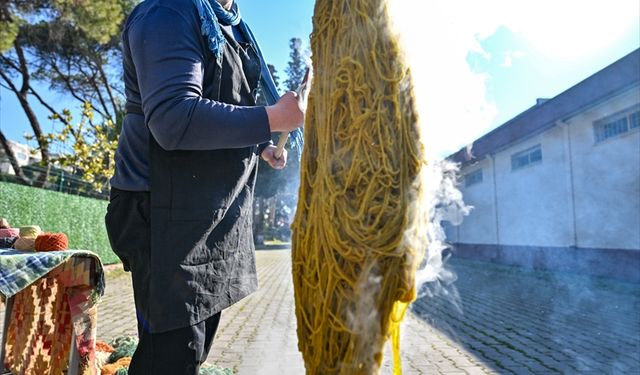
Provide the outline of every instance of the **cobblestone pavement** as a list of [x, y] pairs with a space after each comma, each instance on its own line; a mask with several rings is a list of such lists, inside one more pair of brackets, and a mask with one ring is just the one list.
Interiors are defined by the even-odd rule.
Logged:
[[[208, 361], [222, 367], [233, 369], [235, 373], [242, 375], [289, 375], [304, 374], [304, 364], [297, 348], [296, 326], [291, 278], [290, 251], [257, 251], [257, 262], [260, 288], [257, 292], [224, 311]], [[406, 374], [489, 374], [494, 372], [485, 368], [475, 356], [467, 353], [444, 335], [409, 313], [403, 332], [403, 366]], [[133, 298], [128, 276], [121, 274], [108, 276], [106, 293], [100, 305], [98, 339], [109, 340], [117, 336], [135, 334]], [[392, 374], [391, 354], [387, 349], [382, 374]]]
[[[604, 280], [529, 271], [455, 259], [451, 264], [458, 277], [453, 286], [429, 286], [425, 289], [432, 297], [423, 297], [415, 303], [403, 326], [402, 348], [404, 374], [417, 374], [640, 374], [640, 291], [638, 286]], [[221, 323], [208, 362], [233, 369], [236, 373], [249, 375], [304, 374], [304, 365], [297, 350], [292, 286], [290, 280], [290, 251], [259, 251], [257, 257], [260, 290], [223, 312]], [[108, 274], [106, 294], [100, 305], [98, 338], [106, 341], [119, 335], [135, 335], [133, 300], [129, 275], [116, 271]], [[390, 355], [387, 347], [382, 374], [392, 374]]]
[[483, 360], [487, 367], [502, 374], [640, 374], [640, 285], [574, 275], [526, 270], [457, 259], [450, 264], [459, 279], [450, 287], [429, 286], [426, 290], [432, 297], [425, 297], [413, 304], [413, 312], [430, 325], [444, 333], [451, 340], [460, 344], [463, 350]]

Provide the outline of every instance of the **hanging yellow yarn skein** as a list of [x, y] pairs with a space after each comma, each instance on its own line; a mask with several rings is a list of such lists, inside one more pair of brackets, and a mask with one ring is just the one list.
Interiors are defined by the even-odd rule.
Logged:
[[296, 216], [293, 225], [292, 265], [299, 346], [308, 374], [374, 374], [379, 372], [385, 342], [391, 337], [394, 357], [394, 374], [400, 374], [399, 327], [409, 303], [416, 298], [415, 276], [426, 250], [426, 205], [423, 184], [426, 163], [409, 69], [403, 59], [398, 41], [392, 34], [385, 0], [316, 0], [311, 41], [313, 69], [316, 75], [310, 92], [305, 122], [305, 146], [301, 162], [301, 182]]

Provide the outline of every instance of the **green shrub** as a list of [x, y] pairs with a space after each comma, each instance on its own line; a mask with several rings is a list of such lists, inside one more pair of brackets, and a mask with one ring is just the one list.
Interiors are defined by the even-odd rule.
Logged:
[[93, 251], [99, 255], [105, 264], [116, 263], [118, 259], [110, 247], [106, 232], [104, 221], [104, 216], [106, 212], [107, 201], [50, 191], [0, 181], [0, 217], [5, 217], [14, 228], [27, 225], [38, 225], [46, 232], [63, 232], [68, 236], [70, 249], [80, 249]]

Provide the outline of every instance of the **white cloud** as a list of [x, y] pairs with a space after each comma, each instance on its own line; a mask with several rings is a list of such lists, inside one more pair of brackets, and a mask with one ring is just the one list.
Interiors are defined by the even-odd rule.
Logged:
[[504, 53], [505, 57], [501, 66], [505, 68], [511, 68], [513, 65], [513, 61], [514, 59], [523, 58], [526, 54], [522, 51], [513, 51], [509, 50]]
[[509, 68], [512, 67], [513, 63], [512, 56], [510, 53], [506, 53], [505, 56], [505, 58], [501, 66], [505, 68]]
[[[467, 62], [468, 53], [473, 52], [490, 59], [489, 53], [482, 48], [480, 41], [492, 36], [501, 25], [528, 41], [541, 52], [557, 59], [581, 59], [597, 52], [617, 39], [631, 28], [638, 28], [640, 5], [636, 0], [585, 1], [573, 0], [539, 0], [535, 1], [495, 0], [474, 1], [452, 0], [389, 0], [390, 9], [405, 43], [408, 61], [412, 68], [421, 117], [432, 156], [442, 156], [455, 151], [487, 132], [498, 112], [496, 105], [489, 100], [486, 85], [488, 76], [473, 71]], [[524, 52], [517, 50], [505, 56], [504, 64], [509, 65], [516, 58], [524, 58]]]

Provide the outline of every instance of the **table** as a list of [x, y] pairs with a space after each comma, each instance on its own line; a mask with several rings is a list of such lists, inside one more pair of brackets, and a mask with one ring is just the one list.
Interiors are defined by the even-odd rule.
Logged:
[[101, 260], [93, 252], [73, 250], [49, 252], [24, 252], [11, 249], [0, 249], [0, 293], [7, 301], [0, 354], [1, 375], [10, 370], [19, 373], [29, 371], [33, 373], [44, 374], [91, 375], [97, 373], [95, 357], [95, 344], [97, 325], [97, 304], [104, 291], [104, 277]]

